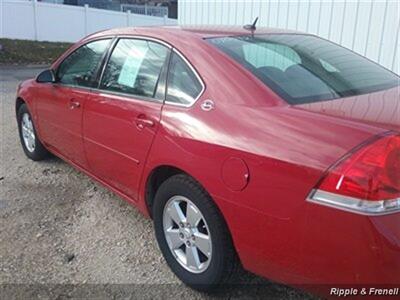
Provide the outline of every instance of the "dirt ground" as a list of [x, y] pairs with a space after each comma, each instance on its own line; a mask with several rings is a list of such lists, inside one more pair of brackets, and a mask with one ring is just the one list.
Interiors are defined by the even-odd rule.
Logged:
[[42, 162], [33, 162], [25, 157], [19, 143], [15, 118], [14, 103], [16, 87], [19, 82], [36, 74], [40, 69], [33, 67], [8, 67], [0, 66], [0, 118], [1, 133], [0, 148], [1, 152], [0, 171], [0, 299], [20, 298], [60, 299], [90, 297], [108, 299], [169, 298], [194, 299], [223, 298], [246, 299], [254, 298], [273, 299], [297, 299], [311, 297], [294, 289], [267, 281], [259, 277], [243, 272], [240, 284], [213, 295], [203, 294], [192, 290], [181, 284], [168, 268], [162, 257], [153, 234], [152, 221], [143, 217], [137, 210], [109, 191], [59, 159], [55, 158]]

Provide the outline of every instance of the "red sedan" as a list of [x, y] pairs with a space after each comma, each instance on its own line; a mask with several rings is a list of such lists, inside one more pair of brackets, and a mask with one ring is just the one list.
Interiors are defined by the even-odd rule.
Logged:
[[47, 70], [20, 85], [17, 93], [16, 110], [22, 147], [28, 157], [34, 160], [43, 160], [51, 152], [103, 184], [153, 218], [157, 241], [168, 265], [181, 280], [194, 288], [206, 290], [226, 282], [238, 265], [268, 278], [291, 285], [346, 284], [400, 284], [400, 113], [399, 76], [342, 47], [312, 35], [286, 31], [213, 28], [127, 28], [105, 31], [88, 36], [73, 46]]

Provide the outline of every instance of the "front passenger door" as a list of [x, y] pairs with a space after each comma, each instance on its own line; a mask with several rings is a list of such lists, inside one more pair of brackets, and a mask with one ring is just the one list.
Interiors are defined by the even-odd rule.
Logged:
[[84, 154], [82, 134], [82, 118], [83, 110], [88, 94], [96, 81], [99, 67], [106, 51], [110, 43], [111, 39], [103, 39], [90, 42], [80, 47], [74, 51], [61, 62], [56, 71], [56, 83], [52, 84], [44, 84], [38, 97], [36, 106], [38, 117], [40, 130], [43, 141], [51, 148], [78, 165], [86, 168], [86, 159]]

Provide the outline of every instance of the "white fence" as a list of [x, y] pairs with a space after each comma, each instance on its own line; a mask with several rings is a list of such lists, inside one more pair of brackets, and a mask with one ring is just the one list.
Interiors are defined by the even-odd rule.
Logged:
[[131, 10], [132, 13], [161, 17], [168, 16], [168, 7], [160, 6], [149, 6], [145, 4], [145, 5], [125, 4], [121, 4], [121, 11], [126, 11]]
[[45, 41], [55, 41], [74, 42], [91, 33], [101, 30], [118, 27], [135, 26], [149, 26], [176, 25], [177, 21], [172, 19], [134, 14], [127, 12], [119, 12], [83, 7], [43, 3], [32, 1], [4, 0], [0, 0], [0, 37], [5, 38], [34, 40]]
[[263, 0], [237, 0], [233, 1], [219, 0], [179, 0], [178, 15], [179, 23], [183, 25], [242, 25], [251, 23], [257, 16], [259, 17], [258, 26], [292, 29], [315, 34], [333, 41], [353, 50], [390, 69], [399, 74], [400, 70], [400, 41], [399, 37], [400, 19], [400, 0], [394, 0], [295, 0], [289, 1]]

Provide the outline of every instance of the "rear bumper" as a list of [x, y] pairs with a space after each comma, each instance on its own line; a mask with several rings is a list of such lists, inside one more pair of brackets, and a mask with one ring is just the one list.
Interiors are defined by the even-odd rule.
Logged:
[[307, 290], [328, 293], [331, 287], [348, 286], [365, 286], [378, 287], [384, 285], [394, 285], [398, 287], [400, 283], [400, 213], [373, 217], [356, 214], [303, 201], [304, 205], [300, 206], [289, 218], [281, 219], [241, 207], [232, 208], [232, 203], [222, 208], [230, 226], [235, 244], [243, 265], [248, 270], [272, 280], [299, 287]]
[[301, 257], [304, 262], [299, 262], [302, 266], [304, 275], [314, 284], [335, 284], [368, 285], [400, 284], [400, 213], [381, 216], [364, 216], [342, 211], [336, 209], [310, 204], [307, 210], [307, 219]]

